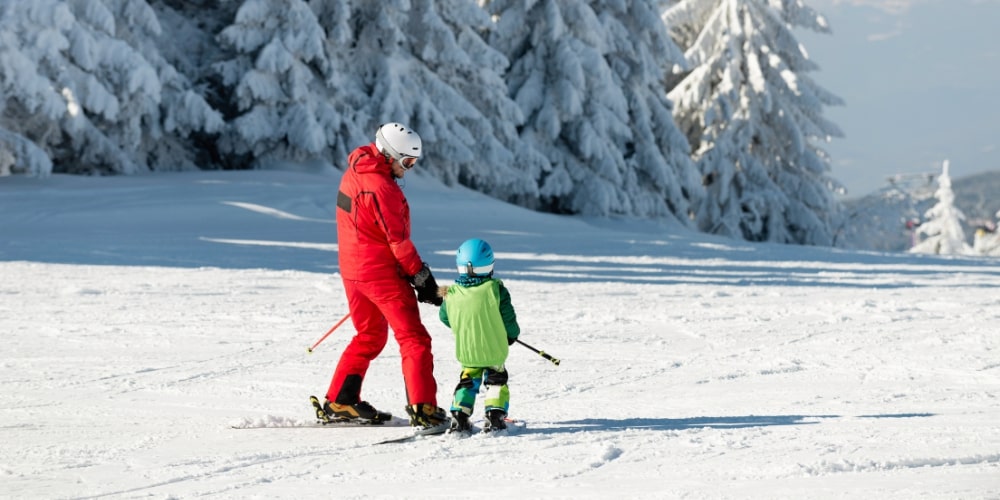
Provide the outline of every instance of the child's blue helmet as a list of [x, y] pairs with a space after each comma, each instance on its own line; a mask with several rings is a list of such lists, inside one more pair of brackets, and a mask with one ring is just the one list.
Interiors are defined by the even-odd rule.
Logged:
[[456, 264], [459, 274], [470, 277], [479, 276], [488, 276], [492, 274], [494, 266], [494, 256], [492, 248], [486, 241], [479, 239], [469, 239], [463, 243], [458, 249], [456, 253]]

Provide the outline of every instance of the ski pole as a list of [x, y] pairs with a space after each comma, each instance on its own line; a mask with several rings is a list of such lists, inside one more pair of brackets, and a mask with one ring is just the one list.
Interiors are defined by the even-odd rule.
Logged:
[[539, 354], [540, 356], [558, 366], [560, 363], [560, 359], [556, 358], [525, 343], [517, 339], [515, 341], [527, 348]]
[[314, 344], [311, 347], [307, 348], [307, 352], [311, 354], [316, 347], [321, 343], [338, 328], [350, 317], [350, 312], [341, 319], [324, 335]]

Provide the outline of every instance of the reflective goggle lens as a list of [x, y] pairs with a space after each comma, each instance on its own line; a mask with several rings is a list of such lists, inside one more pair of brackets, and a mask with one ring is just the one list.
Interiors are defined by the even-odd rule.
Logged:
[[418, 158], [407, 156], [403, 156], [400, 162], [405, 169], [409, 169], [413, 167], [416, 163]]

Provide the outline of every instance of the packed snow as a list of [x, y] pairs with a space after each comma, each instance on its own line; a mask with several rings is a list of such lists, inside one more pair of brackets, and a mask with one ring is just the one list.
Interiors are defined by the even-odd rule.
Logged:
[[[409, 433], [409, 428], [232, 428], [242, 426], [310, 423], [309, 395], [323, 396], [342, 348], [354, 332], [349, 321], [308, 355], [307, 349], [348, 312], [337, 266], [334, 214], [338, 174], [334, 172], [240, 171], [105, 177], [0, 178], [0, 329], [4, 339], [0, 364], [0, 497], [11, 498], [398, 498], [998, 498], [1000, 491], [1000, 262], [984, 258], [877, 253], [738, 242], [645, 221], [579, 218], [535, 213], [409, 173], [406, 183], [416, 245], [442, 285], [455, 279], [453, 252], [465, 238], [484, 237], [497, 252], [497, 272], [512, 294], [525, 342], [562, 360], [558, 366], [515, 344], [509, 357], [511, 416], [526, 423], [504, 435], [444, 436], [376, 447], [375, 442]], [[405, 402], [397, 348], [392, 340], [366, 377], [362, 396], [376, 407], [402, 415]], [[437, 320], [435, 306], [420, 305], [434, 342], [439, 404], [447, 405], [459, 374], [450, 331]]]

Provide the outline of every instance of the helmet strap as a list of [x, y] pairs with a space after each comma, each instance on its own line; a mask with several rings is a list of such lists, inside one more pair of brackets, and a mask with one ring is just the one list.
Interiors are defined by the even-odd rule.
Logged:
[[474, 269], [472, 264], [470, 260], [466, 265], [466, 274], [469, 276], [476, 276], [475, 272], [474, 274]]

